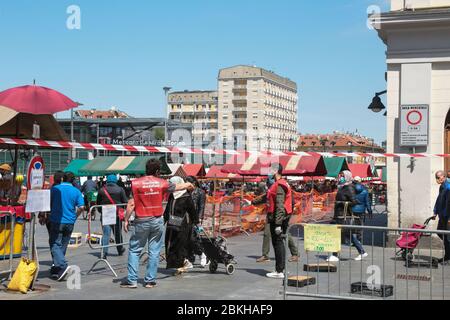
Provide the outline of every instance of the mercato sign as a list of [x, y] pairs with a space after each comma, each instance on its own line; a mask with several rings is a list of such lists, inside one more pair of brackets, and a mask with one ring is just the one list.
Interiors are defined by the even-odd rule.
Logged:
[[[165, 141], [159, 141], [161, 140], [154, 141], [134, 140], [128, 140], [112, 139], [112, 144], [115, 145], [120, 145], [141, 146], [157, 146], [162, 147], [166, 146]], [[167, 144], [169, 146], [186, 146], [185, 142], [172, 141], [168, 141]]]

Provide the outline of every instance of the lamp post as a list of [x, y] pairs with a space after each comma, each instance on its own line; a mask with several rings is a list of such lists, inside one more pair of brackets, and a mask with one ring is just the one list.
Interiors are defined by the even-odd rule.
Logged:
[[[166, 110], [165, 121], [165, 146], [167, 149], [168, 139], [168, 122], [169, 114], [168, 107], [169, 109], [168, 102], [168, 95], [170, 91], [172, 88], [167, 86], [162, 88], [165, 94], [166, 101], [166, 105], [165, 110]], [[166, 151], [165, 156], [165, 160], [167, 164], [168, 158], [168, 154]]]

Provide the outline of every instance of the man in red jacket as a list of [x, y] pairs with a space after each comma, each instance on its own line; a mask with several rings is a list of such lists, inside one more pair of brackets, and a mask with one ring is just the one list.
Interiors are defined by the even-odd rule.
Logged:
[[293, 211], [292, 204], [292, 191], [287, 181], [283, 179], [282, 175], [283, 169], [282, 165], [276, 163], [273, 178], [275, 179], [275, 183], [270, 188], [267, 195], [268, 201], [268, 218], [270, 225], [271, 237], [275, 253], [276, 267], [275, 271], [267, 274], [267, 277], [279, 279], [284, 278], [284, 274], [286, 254], [284, 244], [283, 237], [286, 233], [289, 225], [289, 220]]
[[160, 165], [159, 161], [153, 160], [149, 160], [146, 165], [146, 172], [147, 176], [132, 181], [132, 199], [129, 200], [124, 223], [124, 229], [127, 233], [129, 229], [129, 219], [132, 212], [135, 212], [134, 229], [130, 240], [128, 262], [128, 277], [121, 285], [122, 288], [137, 288], [139, 262], [139, 258], [147, 242], [149, 257], [146, 272], [146, 276], [144, 280], [146, 288], [152, 288], [156, 286], [156, 279], [159, 262], [160, 253], [163, 242], [164, 223], [163, 214], [164, 213], [163, 202], [167, 195], [176, 191], [187, 190], [192, 190], [194, 186], [190, 183], [174, 184], [159, 178], [160, 172]]

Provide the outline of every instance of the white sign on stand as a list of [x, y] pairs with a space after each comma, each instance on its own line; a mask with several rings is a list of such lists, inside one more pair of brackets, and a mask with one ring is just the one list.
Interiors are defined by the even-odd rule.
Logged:
[[429, 110], [429, 105], [401, 105], [400, 110], [400, 146], [407, 147], [428, 146]]
[[102, 225], [104, 226], [115, 225], [116, 223], [117, 213], [117, 209], [116, 205], [105, 205], [103, 206], [102, 207]]
[[25, 211], [30, 213], [41, 212], [47, 212], [51, 211], [50, 204], [50, 190], [29, 190], [27, 194], [27, 198], [26, 207]]

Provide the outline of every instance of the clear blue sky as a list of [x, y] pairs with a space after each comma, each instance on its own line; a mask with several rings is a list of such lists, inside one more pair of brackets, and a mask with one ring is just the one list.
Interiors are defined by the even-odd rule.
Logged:
[[[175, 90], [194, 89], [216, 89], [219, 68], [240, 64], [254, 64], [276, 72], [297, 82], [299, 87], [299, 131], [303, 133], [318, 133], [336, 130], [356, 130], [380, 141], [385, 139], [385, 117], [370, 112], [367, 108], [374, 93], [385, 89], [385, 47], [374, 31], [366, 28], [367, 6], [374, 4], [380, 5], [385, 12], [387, 0], [182, 0], [162, 1], [140, 0], [17, 0], [0, 3], [0, 36], [2, 43], [0, 54], [0, 90], [29, 83], [35, 78], [38, 84], [55, 88], [88, 107], [107, 108], [115, 106], [135, 116], [162, 116], [164, 112], [163, 86], [172, 86]], [[81, 30], [66, 29], [67, 6], [77, 4], [81, 9]]]

